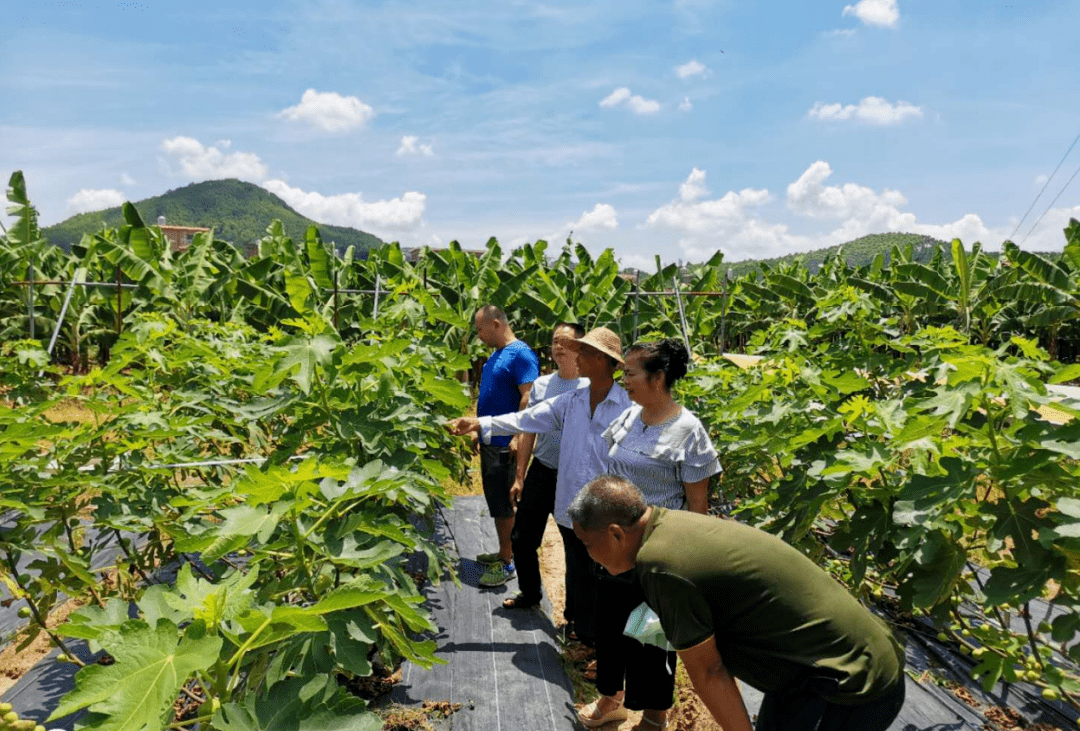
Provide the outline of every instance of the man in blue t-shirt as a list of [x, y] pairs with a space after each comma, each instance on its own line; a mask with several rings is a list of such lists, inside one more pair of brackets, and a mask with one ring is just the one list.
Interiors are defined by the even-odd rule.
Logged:
[[[527, 407], [532, 382], [539, 376], [539, 363], [536, 354], [514, 335], [504, 311], [492, 305], [485, 305], [476, 312], [475, 317], [478, 338], [486, 345], [496, 349], [483, 366], [477, 408], [477, 416], [498, 416]], [[499, 546], [498, 554], [481, 554], [477, 560], [488, 565], [479, 581], [480, 586], [497, 586], [505, 583], [514, 573], [511, 536], [514, 524], [514, 508], [508, 495], [516, 473], [516, 463], [510, 446], [511, 437], [494, 437], [489, 444], [479, 444], [483, 488], [488, 507], [495, 523]]]

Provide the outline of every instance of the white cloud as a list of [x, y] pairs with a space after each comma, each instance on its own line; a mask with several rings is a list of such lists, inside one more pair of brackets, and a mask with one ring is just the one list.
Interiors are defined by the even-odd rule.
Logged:
[[[546, 234], [540, 237], [550, 242], [562, 241], [572, 233], [613, 231], [618, 228], [618, 220], [615, 208], [609, 204], [601, 204], [597, 203], [592, 210], [583, 212], [581, 216], [575, 221], [567, 223], [559, 229]], [[515, 237], [510, 245], [516, 246], [534, 239], [533, 233]]]
[[396, 156], [414, 155], [433, 156], [433, 149], [431, 144], [418, 144], [420, 137], [407, 135], [402, 137], [400, 145], [396, 152]]
[[122, 185], [129, 186], [136, 184], [135, 180], [132, 176], [125, 172], [120, 174], [119, 179]]
[[1046, 184], [1049, 180], [1048, 176], [1044, 174], [1039, 174], [1034, 180], [1034, 185], [1040, 187]]
[[899, 17], [899, 12], [897, 0], [861, 0], [854, 5], [845, 6], [842, 12], [842, 17], [854, 15], [865, 24], [882, 27], [895, 27]]
[[870, 96], [862, 99], [858, 105], [826, 104], [818, 101], [808, 113], [809, 118], [824, 121], [842, 121], [857, 120], [870, 124], [886, 126], [899, 124], [909, 119], [923, 118], [924, 114], [921, 108], [904, 101], [899, 101], [894, 105], [882, 98]]
[[898, 191], [886, 189], [879, 193], [867, 187], [851, 183], [835, 186], [825, 186], [825, 181], [833, 174], [829, 163], [818, 161], [810, 166], [798, 180], [788, 186], [787, 203], [789, 209], [808, 218], [841, 220], [840, 225], [831, 231], [816, 236], [814, 248], [836, 245], [873, 233], [901, 232], [921, 234], [946, 241], [959, 237], [967, 247], [979, 240], [989, 248], [997, 249], [1009, 233], [1002, 228], [991, 229], [975, 213], [968, 213], [952, 223], [938, 224], [920, 223], [915, 213], [901, 210], [907, 203], [906, 197]]
[[690, 100], [688, 96], [683, 99], [679, 106], [680, 111], [687, 112], [691, 111], [693, 109], [693, 105]]
[[599, 102], [600, 107], [615, 107], [625, 102], [634, 113], [641, 115], [650, 114], [658, 112], [660, 108], [659, 102], [652, 100], [648, 100], [638, 95], [633, 95], [628, 87], [622, 87], [615, 90], [610, 94]]
[[622, 87], [615, 90], [598, 103], [602, 107], [612, 107], [630, 98], [631, 92], [629, 88]]
[[256, 182], [264, 180], [268, 174], [268, 168], [255, 153], [239, 152], [226, 153], [216, 146], [205, 146], [194, 138], [179, 136], [174, 138], [163, 140], [162, 149], [169, 156], [179, 162], [181, 173], [195, 181], [212, 179], [235, 178]]
[[717, 235], [739, 229], [749, 221], [748, 210], [761, 206], [771, 200], [768, 190], [745, 189], [737, 193], [733, 191], [716, 200], [701, 200], [708, 192], [705, 187], [706, 171], [694, 168], [686, 180], [680, 187], [680, 198], [660, 207], [651, 213], [644, 224], [646, 228], [663, 228], [690, 234]]
[[314, 89], [308, 89], [303, 94], [300, 104], [282, 110], [277, 116], [284, 119], [305, 122], [326, 132], [343, 132], [362, 126], [375, 116], [373, 108], [354, 96], [343, 96], [333, 92], [319, 92]]
[[825, 161], [816, 161], [798, 179], [787, 187], [787, 204], [789, 209], [799, 214], [818, 219], [847, 219], [856, 218], [862, 221], [883, 221], [889, 219], [899, 208], [908, 202], [900, 192], [886, 189], [880, 194], [867, 187], [849, 183], [842, 186], [825, 186], [824, 182], [832, 175], [832, 168]]
[[629, 105], [634, 112], [640, 115], [656, 113], [660, 108], [659, 102], [652, 100], [647, 100], [640, 96], [635, 95], [630, 98]]
[[687, 63], [674, 68], [678, 77], [684, 79], [694, 76], [700, 75], [706, 79], [711, 73], [707, 67], [696, 60], [692, 60]]
[[584, 212], [576, 222], [567, 224], [567, 228], [576, 231], [595, 229], [607, 229], [612, 230], [618, 227], [616, 212], [613, 206], [606, 204], [597, 204], [591, 211]]
[[277, 195], [298, 212], [320, 223], [355, 227], [377, 233], [381, 231], [410, 231], [420, 227], [425, 223], [423, 218], [426, 205], [426, 196], [418, 192], [406, 192], [399, 198], [377, 201], [365, 201], [359, 192], [327, 196], [314, 192], [307, 192], [291, 186], [280, 180], [269, 180], [262, 187]]
[[630, 97], [629, 105], [634, 112], [640, 115], [656, 113], [660, 108], [660, 103], [654, 100], [647, 100], [640, 96], [635, 96]]
[[[687, 261], [703, 261], [722, 249], [730, 261], [768, 258], [836, 245], [873, 233], [905, 232], [924, 235], [946, 241], [959, 237], [968, 247], [978, 240], [988, 249], [997, 250], [1016, 224], [1014, 219], [1007, 227], [989, 227], [978, 214], [968, 213], [949, 223], [922, 223], [913, 212], [905, 210], [907, 199], [900, 191], [885, 189], [879, 191], [854, 183], [826, 185], [833, 169], [824, 161], [815, 162], [787, 188], [787, 207], [810, 224], [825, 223], [825, 228], [794, 233], [788, 225], [769, 221], [772, 197], [767, 190], [746, 189], [711, 199], [706, 186], [706, 172], [695, 167], [679, 188], [679, 197], [651, 212], [642, 228], [671, 233], [676, 253], [665, 253], [666, 262], [680, 254]], [[1063, 240], [1061, 232], [1071, 217], [1080, 217], [1080, 206], [1052, 210], [1022, 247], [1029, 250], [1060, 250]], [[624, 257], [623, 262], [649, 269], [652, 263]], [[1017, 237], [1018, 244], [1031, 226], [1030, 221]]]
[[697, 168], [693, 168], [691, 173], [686, 180], [680, 187], [680, 197], [683, 202], [691, 202], [707, 194], [708, 190], [704, 186], [706, 175], [706, 171]]
[[848, 37], [852, 36], [856, 33], [856, 29], [852, 28], [850, 29], [835, 29], [824, 33], [825, 36], [829, 36]]
[[125, 194], [115, 189], [81, 189], [67, 201], [68, 209], [74, 213], [81, 213], [97, 211], [121, 205], [127, 200]]
[[[1061, 251], [1065, 243], [1064, 230], [1069, 225], [1070, 219], [1080, 219], [1080, 204], [1071, 207], [1050, 209], [1033, 230], [1034, 221], [1029, 219], [1015, 236], [1016, 243], [1026, 250], [1043, 251]], [[1011, 234], [1016, 225], [1014, 221], [1005, 235]]]

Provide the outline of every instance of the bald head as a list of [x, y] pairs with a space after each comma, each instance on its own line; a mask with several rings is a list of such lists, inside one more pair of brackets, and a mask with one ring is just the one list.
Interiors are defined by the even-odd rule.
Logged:
[[478, 337], [486, 346], [497, 348], [502, 348], [516, 339], [508, 321], [507, 314], [500, 308], [489, 304], [481, 307], [476, 311], [474, 319]]

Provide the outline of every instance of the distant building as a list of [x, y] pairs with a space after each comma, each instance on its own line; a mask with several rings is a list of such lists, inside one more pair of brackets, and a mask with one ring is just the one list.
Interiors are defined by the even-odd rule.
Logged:
[[172, 251], [177, 252], [183, 251], [190, 247], [195, 235], [199, 233], [212, 231], [206, 227], [197, 227], [166, 225], [166, 221], [165, 216], [158, 216], [157, 225], [168, 242]]

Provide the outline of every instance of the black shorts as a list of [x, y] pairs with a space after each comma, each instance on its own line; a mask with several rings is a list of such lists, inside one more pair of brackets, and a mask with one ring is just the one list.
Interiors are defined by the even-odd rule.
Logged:
[[480, 444], [480, 456], [482, 485], [489, 511], [493, 518], [506, 518], [515, 516], [509, 497], [509, 492], [516, 474], [516, 462], [508, 447]]

